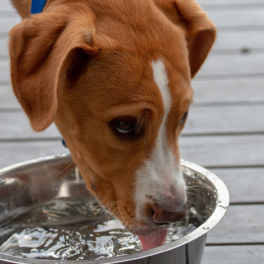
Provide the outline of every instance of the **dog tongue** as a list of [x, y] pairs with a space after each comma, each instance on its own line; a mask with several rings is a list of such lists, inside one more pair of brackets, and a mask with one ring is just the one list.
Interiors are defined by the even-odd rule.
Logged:
[[141, 242], [143, 250], [146, 250], [154, 248], [158, 246], [160, 246], [164, 244], [166, 240], [167, 230], [162, 230], [153, 233], [149, 235], [143, 236], [138, 236]]

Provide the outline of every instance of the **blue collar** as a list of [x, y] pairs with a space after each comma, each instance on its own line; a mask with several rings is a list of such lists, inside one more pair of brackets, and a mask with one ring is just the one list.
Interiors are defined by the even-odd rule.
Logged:
[[31, 14], [37, 14], [42, 12], [45, 5], [47, 1], [48, 0], [32, 0], [31, 7]]

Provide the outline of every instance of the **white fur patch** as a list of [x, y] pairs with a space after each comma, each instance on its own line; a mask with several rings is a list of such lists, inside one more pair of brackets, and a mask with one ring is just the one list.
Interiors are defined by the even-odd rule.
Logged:
[[161, 195], [168, 196], [172, 196], [170, 192], [171, 185], [173, 185], [178, 195], [181, 196], [185, 203], [185, 186], [181, 170], [180, 164], [176, 162], [177, 158], [173, 154], [169, 147], [167, 136], [167, 128], [166, 128], [168, 116], [171, 108], [171, 96], [168, 78], [166, 72], [165, 66], [162, 60], [152, 61], [151, 65], [153, 70], [154, 80], [160, 92], [163, 103], [164, 111], [163, 120], [159, 128], [158, 135], [154, 146], [149, 158], [144, 163], [136, 172], [135, 192], [136, 210], [136, 219], [138, 220], [142, 219], [142, 211], [145, 204], [151, 201], [147, 198], [150, 196], [154, 197], [158, 203], [162, 197]]

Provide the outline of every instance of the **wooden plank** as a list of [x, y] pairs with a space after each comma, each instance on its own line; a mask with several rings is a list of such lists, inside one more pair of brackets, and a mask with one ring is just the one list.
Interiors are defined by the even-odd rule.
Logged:
[[196, 0], [199, 4], [204, 5], [229, 5], [238, 4], [236, 5], [245, 4], [254, 4], [258, 3], [259, 4], [263, 4], [263, 0]]
[[264, 53], [260, 54], [246, 54], [242, 55], [240, 54], [218, 55], [211, 54], [206, 60], [197, 76], [224, 75], [231, 76], [235, 74], [241, 74], [241, 75], [245, 74], [264, 73]]
[[14, 10], [14, 9], [12, 5], [10, 0], [1, 0], [1, 6], [0, 11], [9, 11]]
[[234, 166], [243, 166], [248, 165], [252, 166], [259, 165], [264, 165], [264, 135], [256, 135], [252, 136], [246, 135], [248, 136], [230, 136], [198, 137], [181, 137], [179, 142], [181, 153], [182, 158], [201, 165], [205, 167]]
[[[264, 136], [218, 136], [216, 137], [194, 137], [180, 138], [180, 142], [181, 156], [182, 158], [201, 165], [205, 167], [234, 166], [242, 166], [249, 165], [253, 166], [261, 164], [264, 165]], [[0, 167], [8, 165], [30, 158], [32, 158], [49, 153], [49, 149], [57, 151], [55, 152], [60, 152], [60, 146], [61, 144], [59, 140], [58, 141], [36, 142], [26, 142], [0, 143]]]
[[[258, 202], [256, 203], [264, 202], [264, 194], [263, 190], [264, 182], [264, 169], [252, 168], [250, 169], [212, 169], [213, 174], [214, 173], [224, 181], [227, 186], [230, 193], [230, 201], [233, 203], [251, 203]], [[61, 148], [61, 141], [56, 141], [54, 142], [48, 142], [49, 151], [54, 150], [54, 152], [47, 152], [46, 146], [46, 142], [37, 142], [9, 143], [1, 144], [1, 151], [2, 149], [0, 164], [0, 168], [11, 164], [45, 155], [54, 154], [61, 152], [65, 152], [65, 148]], [[15, 158], [11, 153], [15, 151], [16, 155]], [[8, 157], [13, 158], [8, 162]], [[51, 144], [55, 146], [50, 147]], [[24, 155], [25, 152], [27, 156]]]
[[[263, 32], [257, 31], [248, 31], [226, 32], [221, 32], [221, 30], [218, 34], [217, 40], [213, 48], [213, 52], [230, 52], [228, 53], [234, 52], [239, 53], [243, 49], [247, 49], [254, 52], [256, 49], [256, 51], [263, 50], [264, 36]], [[0, 56], [8, 56], [8, 38], [6, 33], [6, 37], [0, 38]]]
[[[225, 182], [229, 191], [230, 195], [230, 199], [231, 203], [257, 203], [264, 202], [264, 194], [263, 190], [264, 182], [264, 169], [253, 168], [249, 169], [213, 169], [212, 171]], [[34, 149], [36, 157], [38, 157], [40, 154]], [[13, 143], [16, 144], [17, 149], [22, 143]], [[56, 140], [56, 147], [60, 147], [60, 141], [59, 144]], [[25, 147], [28, 151], [32, 151], [27, 149], [27, 143], [25, 143]], [[19, 161], [18, 157], [15, 162], [21, 161], [21, 158]], [[37, 145], [40, 143], [36, 142], [32, 143]], [[8, 152], [12, 151], [7, 149], [7, 153]], [[53, 153], [57, 153], [58, 149]], [[24, 156], [20, 151], [20, 154], [24, 157]], [[34, 158], [33, 156], [28, 158]], [[32, 142], [29, 143], [31, 146]]]
[[25, 113], [21, 111], [22, 112], [7, 112], [1, 113], [0, 111], [0, 124], [4, 124], [0, 127], [0, 140], [15, 139], [41, 138], [52, 138], [61, 137], [54, 123], [49, 128], [42, 132], [38, 133], [32, 130], [28, 119]]
[[[264, 102], [264, 78], [260, 78], [248, 79], [243, 78], [241, 79], [234, 79], [210, 80], [196, 79], [192, 82], [192, 86], [194, 90], [194, 106], [197, 102], [199, 104], [218, 103], [222, 102], [227, 103], [252, 103]], [[20, 106], [17, 100], [13, 94], [12, 89], [10, 85], [0, 86], [0, 110], [3, 108], [11, 108], [20, 109]]]
[[0, 38], [0, 57], [8, 56], [8, 38], [7, 36], [3, 38]]
[[[263, 0], [229, 0], [231, 1], [225, 0], [220, 1], [218, 0], [197, 0], [198, 3], [202, 5], [206, 8], [207, 5], [233, 5], [250, 4], [252, 5], [257, 4], [263, 4]], [[12, 1], [8, 0], [1, 0], [1, 7], [0, 11], [13, 11], [14, 9], [10, 2]]]
[[2, 108], [3, 109], [10, 108], [15, 109], [21, 109], [21, 108], [12, 90], [11, 85], [0, 85], [0, 112]]
[[263, 189], [264, 183], [264, 168], [252, 168], [248, 169], [244, 168], [242, 169], [212, 169], [211, 171], [223, 180], [227, 187], [229, 191], [230, 195], [230, 203], [264, 203], [264, 193]]
[[214, 23], [218, 29], [222, 28], [237, 27], [242, 27], [247, 26], [253, 27], [260, 26], [264, 26], [264, 9], [260, 8], [256, 9], [231, 9], [221, 10], [217, 9], [211, 10], [207, 12], [208, 16]]
[[69, 153], [68, 149], [62, 146], [61, 140], [55, 140], [57, 141], [34, 142], [26, 142], [4, 143], [0, 143], [0, 169], [10, 165], [32, 159], [58, 154]]
[[185, 129], [183, 130], [183, 134], [186, 133], [236, 133], [247, 132], [264, 131], [264, 115], [261, 113], [264, 113], [264, 105], [232, 106], [200, 107], [195, 107], [195, 105], [190, 108], [188, 120], [187, 120]]
[[[208, 80], [197, 79], [193, 80], [192, 85], [194, 92], [194, 103], [213, 103], [217, 102], [234, 103], [244, 103], [248, 102], [255, 103], [264, 101], [264, 78], [260, 78], [248, 79], [243, 78], [241, 79], [236, 79]], [[11, 108], [20, 109], [20, 106], [13, 94], [12, 90], [11, 85], [0, 86], [0, 108]]]
[[10, 72], [10, 66], [9, 59], [3, 59], [1, 60], [0, 61], [0, 83], [3, 82], [9, 82], [10, 80], [10, 75], [9, 70]]
[[200, 103], [221, 102], [255, 102], [264, 101], [264, 74], [262, 78], [248, 78], [234, 79], [206, 80], [196, 79], [192, 82], [192, 86], [194, 90], [194, 102]]
[[[263, 0], [220, 0], [222, 1], [216, 0], [197, 0], [198, 3], [202, 5], [222, 5], [239, 4], [237, 5], [244, 4], [262, 4], [263, 2]], [[9, 11], [14, 9], [10, 2], [10, 0], [1, 0], [1, 11]]]
[[[259, 113], [264, 113], [264, 105], [260, 106], [248, 105], [250, 106], [206, 107], [192, 107], [190, 110], [189, 117], [187, 121], [186, 126], [182, 134], [189, 134], [222, 133], [234, 133], [264, 131], [264, 116]], [[45, 131], [40, 133], [36, 133], [31, 128], [27, 116], [22, 112], [0, 112], [0, 124], [4, 124], [0, 128], [0, 140], [17, 138], [21, 139], [26, 138], [37, 138], [58, 137], [59, 133], [54, 125], [53, 125]]]
[[[251, 4], [263, 4], [263, 0], [220, 0], [222, 1], [216, 0], [197, 0], [198, 3], [202, 5], [232, 5]], [[10, 2], [10, 0], [1, 0], [1, 11], [11, 11], [14, 9]]]
[[262, 49], [263, 51], [264, 36], [263, 31], [259, 31], [254, 30], [250, 31], [237, 31], [231, 32], [219, 31], [218, 34], [216, 42], [213, 48], [213, 52], [216, 52], [220, 50], [223, 51], [235, 50], [239, 51], [246, 48], [247, 49], [251, 50], [258, 49]]
[[1, 35], [6, 34], [10, 31], [9, 30], [22, 21], [19, 15], [14, 12], [10, 13], [8, 11], [8, 14], [2, 15], [1, 13], [0, 20], [0, 33]]
[[[257, 73], [264, 74], [264, 53], [260, 54], [249, 54], [243, 55], [237, 54], [231, 55], [217, 55], [211, 54], [208, 58], [200, 71], [197, 76], [201, 77], [220, 76], [224, 75], [227, 76], [231, 76], [235, 74], [241, 74], [239, 75], [248, 74], [253, 74]], [[9, 59], [0, 60], [0, 81], [8, 81], [10, 77], [9, 70]]]
[[[239, 50], [244, 49], [246, 48], [251, 50], [254, 49], [263, 49], [264, 38], [264, 34], [260, 31], [256, 31], [252, 30], [253, 31], [242, 31], [228, 32], [222, 31], [224, 32], [218, 32], [218, 35], [217, 40], [213, 48], [213, 52], [217, 52], [219, 50], [223, 51], [224, 50], [228, 51], [231, 50], [237, 50], [239, 53]], [[7, 55], [8, 39], [7, 34], [6, 32], [6, 36], [2, 38], [0, 38], [0, 56]]]
[[[205, 6], [205, 9], [207, 5], [231, 5], [252, 4], [263, 4], [263, 0], [229, 0], [220, 0], [222, 1], [216, 0], [197, 0], [198, 3]], [[0, 11], [13, 11], [14, 9], [10, 2], [12, 1], [8, 0], [1, 0], [1, 7]]]
[[257, 264], [264, 263], [264, 245], [254, 245], [252, 246], [247, 245], [243, 246], [209, 246], [205, 247], [204, 253], [202, 261], [202, 264], [249, 264], [249, 263], [253, 264]]
[[212, 229], [208, 234], [207, 239], [207, 244], [226, 244], [230, 243], [234, 244], [245, 243], [264, 243], [264, 205], [234, 205], [229, 208], [227, 213], [217, 226]]
[[[232, 9], [215, 9], [207, 11], [209, 17], [215, 24], [219, 29], [224, 28], [237, 27], [241, 28], [246, 27], [264, 27], [264, 8], [246, 9], [236, 9], [230, 8]], [[0, 33], [7, 33], [12, 27], [21, 22], [20, 16], [13, 12], [6, 15], [0, 15]]]

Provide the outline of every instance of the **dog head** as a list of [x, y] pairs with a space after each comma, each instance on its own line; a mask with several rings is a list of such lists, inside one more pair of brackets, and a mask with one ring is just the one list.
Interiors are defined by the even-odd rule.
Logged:
[[185, 214], [186, 193], [184, 180], [181, 171], [178, 138], [187, 118], [189, 105], [192, 100], [191, 78], [195, 75], [204, 61], [214, 41], [216, 33], [215, 28], [202, 10], [193, 0], [143, 1], [97, 1], [87, 0], [71, 1], [59, 0], [49, 2], [44, 12], [24, 20], [10, 31], [10, 52], [12, 85], [17, 98], [28, 116], [34, 130], [41, 131], [45, 129], [54, 121], [62, 135], [90, 191], [118, 218], [131, 230], [138, 234], [146, 234], [159, 229], [160, 224], [180, 220]]

